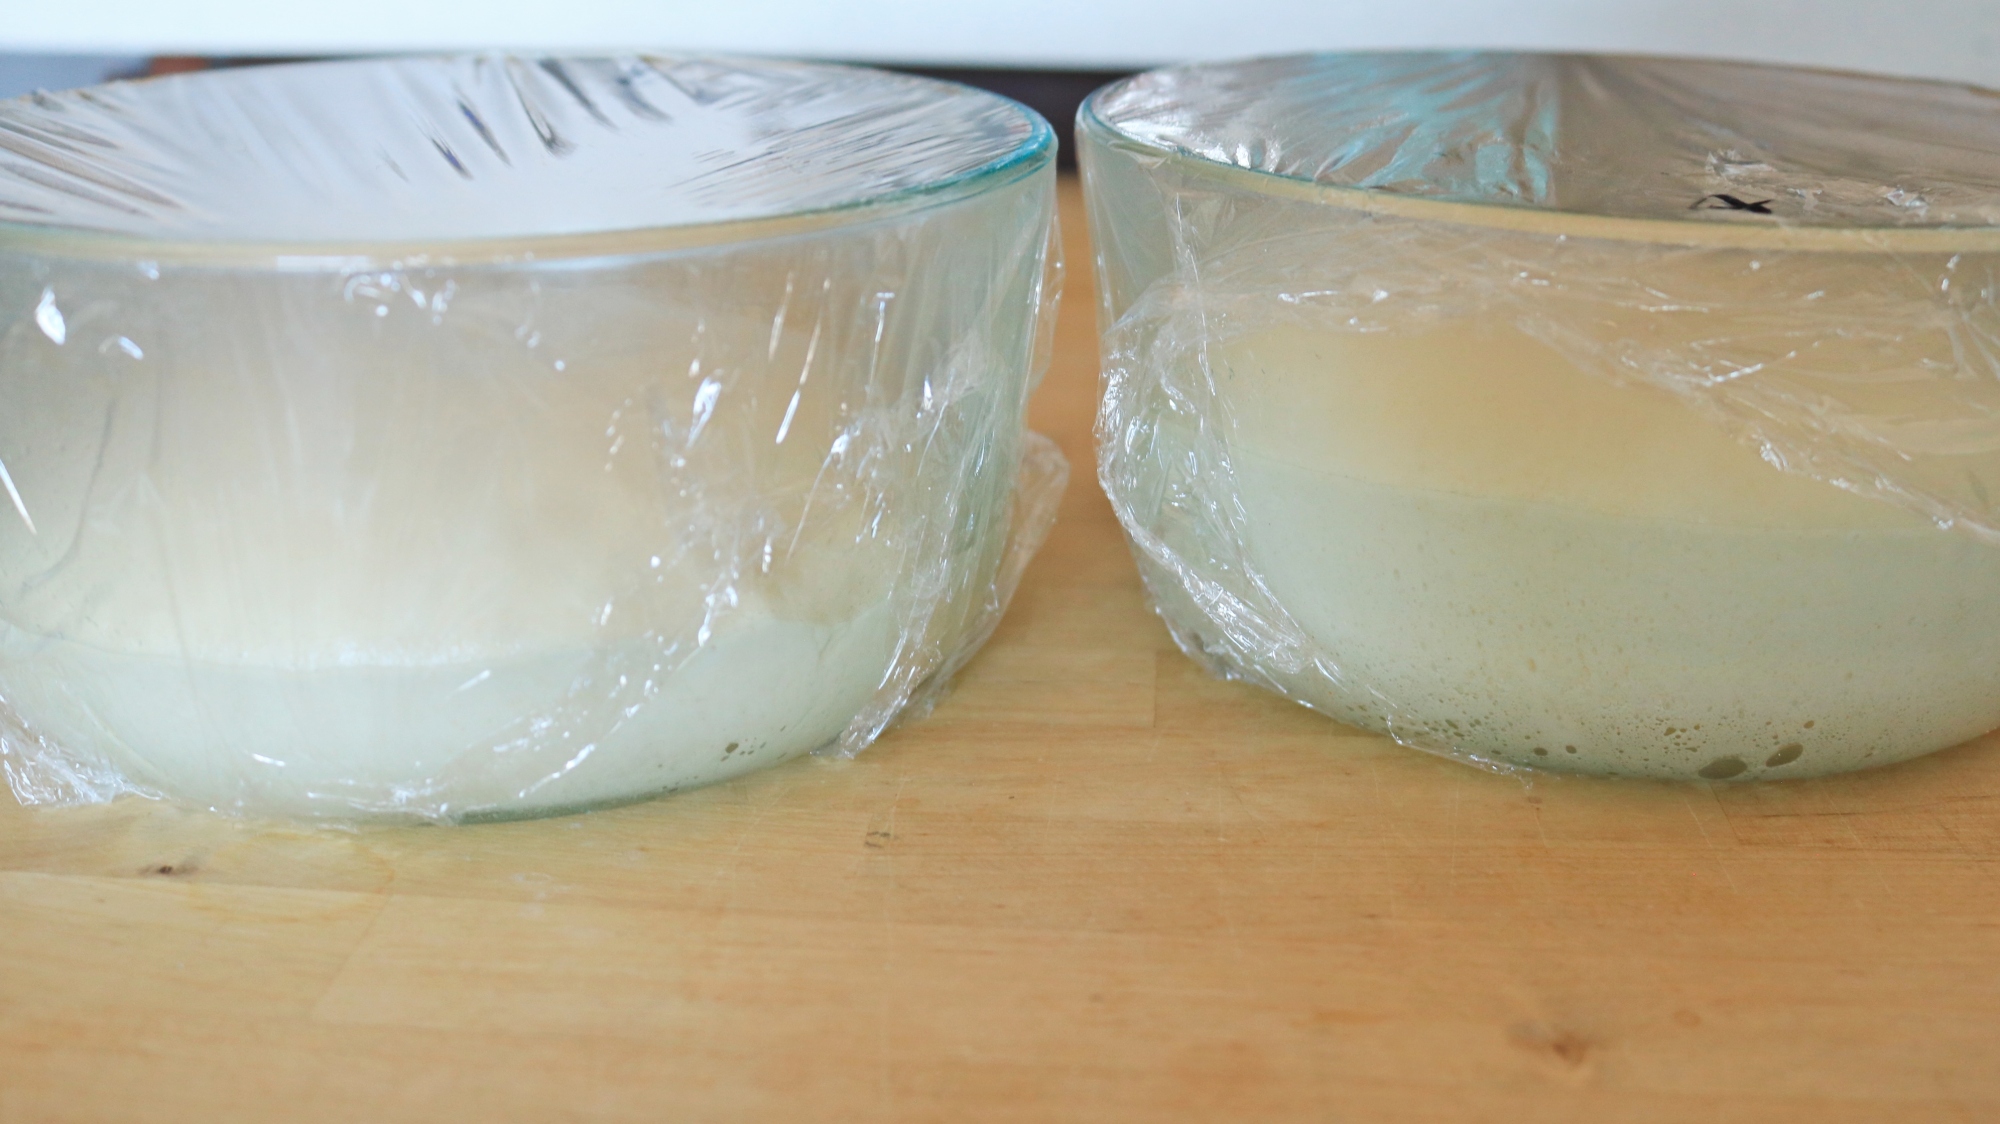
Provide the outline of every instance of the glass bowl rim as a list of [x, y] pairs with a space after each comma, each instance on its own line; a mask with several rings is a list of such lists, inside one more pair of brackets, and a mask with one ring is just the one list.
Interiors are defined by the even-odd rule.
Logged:
[[[911, 80], [971, 90], [1008, 108], [1029, 127], [1016, 147], [986, 163], [938, 179], [828, 205], [761, 216], [572, 233], [413, 240], [408, 239], [291, 241], [260, 238], [180, 238], [0, 219], [0, 252], [59, 259], [143, 263], [150, 267], [251, 269], [275, 272], [336, 272], [472, 265], [604, 265], [687, 250], [752, 243], [867, 224], [984, 195], [1053, 165], [1058, 141], [1052, 127], [1039, 113], [1015, 99], [950, 80], [911, 75]], [[272, 69], [365, 63], [394, 55], [267, 64]], [[403, 57], [449, 59], [514, 52], [440, 52]], [[738, 61], [736, 56], [698, 52], [668, 56], [719, 62]], [[834, 70], [871, 71], [870, 67], [816, 61], [797, 64]], [[124, 81], [131, 83], [191, 79], [196, 75], [172, 74]]]
[[1445, 199], [1333, 184], [1224, 162], [1174, 145], [1134, 137], [1106, 119], [1101, 104], [1112, 94], [1150, 75], [1171, 71], [1230, 68], [1312, 58], [1350, 58], [1384, 54], [1528, 54], [1728, 65], [1985, 90], [1977, 84], [1871, 74], [1850, 70], [1729, 59], [1626, 52], [1438, 51], [1426, 52], [1384, 51], [1308, 51], [1179, 64], [1121, 78], [1092, 92], [1079, 107], [1076, 119], [1080, 160], [1086, 136], [1107, 147], [1141, 152], [1223, 186], [1373, 215], [1493, 229], [1558, 239], [1575, 238], [1682, 247], [1860, 253], [1943, 253], [2000, 251], [2000, 225], [1943, 225], [1923, 227], [1807, 226], [1619, 216], [1524, 206], [1505, 202]]

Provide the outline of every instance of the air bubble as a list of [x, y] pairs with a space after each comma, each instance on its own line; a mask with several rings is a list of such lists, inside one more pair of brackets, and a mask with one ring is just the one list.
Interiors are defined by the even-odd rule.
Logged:
[[1746, 771], [1748, 767], [1741, 759], [1734, 757], [1724, 757], [1713, 761], [1699, 770], [1698, 775], [1704, 779], [1719, 780], [1734, 777]]
[[1767, 759], [1765, 763], [1767, 767], [1775, 767], [1785, 765], [1797, 760], [1803, 753], [1803, 746], [1799, 743], [1790, 743], [1780, 748]]

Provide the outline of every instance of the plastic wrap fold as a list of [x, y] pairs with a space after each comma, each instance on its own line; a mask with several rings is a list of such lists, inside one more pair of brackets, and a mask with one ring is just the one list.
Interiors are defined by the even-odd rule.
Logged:
[[1050, 520], [1067, 469], [1051, 442], [1024, 431], [1025, 401], [1043, 365], [1060, 274], [1051, 256], [1053, 145], [1046, 125], [1015, 105], [958, 87], [841, 68], [663, 59], [542, 60], [487, 57], [285, 67], [160, 81], [0, 105], [0, 311], [0, 766], [24, 803], [81, 803], [133, 792], [256, 814], [446, 820], [541, 813], [643, 798], [813, 751], [854, 753], [934, 695], [991, 630]]
[[1897, 760], [2000, 726], [2000, 314], [2000, 132], [1986, 91], [1840, 75], [1665, 60], [1425, 55], [1317, 56], [1156, 72], [1100, 92], [1081, 114], [1081, 144], [1103, 295], [1105, 391], [1099, 422], [1101, 480], [1129, 534], [1154, 601], [1183, 649], [1209, 666], [1421, 747], [1477, 761], [1721, 779], [1802, 774]]

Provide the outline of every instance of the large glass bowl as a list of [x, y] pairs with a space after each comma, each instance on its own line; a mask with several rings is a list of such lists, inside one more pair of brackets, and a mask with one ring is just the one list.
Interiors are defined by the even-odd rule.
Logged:
[[543, 813], [669, 792], [819, 749], [858, 749], [931, 691], [985, 638], [1043, 527], [1062, 464], [1023, 424], [1046, 316], [1053, 140], [1047, 124], [1017, 104], [954, 85], [842, 67], [670, 58], [538, 59], [482, 56], [313, 64], [210, 73], [0, 102], [0, 485], [0, 762], [23, 800], [65, 803], [136, 791], [258, 814], [459, 818]]
[[1695, 779], [1793, 778], [1902, 760], [2000, 727], [2000, 123], [1994, 94], [1960, 87], [1726, 63], [1571, 55], [1308, 55], [1158, 71], [1100, 90], [1080, 113], [1081, 157], [1100, 269], [1107, 374], [1099, 468], [1159, 607], [1184, 649], [1216, 669], [1417, 746], [1484, 763]]

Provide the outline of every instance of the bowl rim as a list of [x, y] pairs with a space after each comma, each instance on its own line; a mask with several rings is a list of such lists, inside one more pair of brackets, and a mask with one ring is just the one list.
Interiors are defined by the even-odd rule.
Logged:
[[[1105, 118], [1100, 107], [1109, 96], [1146, 77], [1164, 72], [1240, 66], [1312, 58], [1347, 58], [1412, 52], [1367, 50], [1294, 52], [1168, 66], [1121, 78], [1092, 92], [1079, 107], [1076, 121], [1080, 160], [1088, 139], [1100, 145], [1171, 163], [1177, 172], [1237, 189], [1373, 215], [1493, 229], [1558, 239], [1575, 238], [1683, 247], [1861, 253], [1939, 253], [2000, 251], [2000, 224], [1915, 227], [1816, 226], [1699, 221], [1683, 218], [1616, 216], [1524, 206], [1502, 202], [1443, 199], [1326, 183], [1228, 163], [1180, 147], [1132, 136]], [[1960, 88], [1999, 93], [1973, 83], [1881, 75], [1846, 69], [1757, 62], [1743, 59], [1626, 52], [1493, 52], [1497, 54], [1526, 54], [1730, 65]]]
[[[1016, 99], [944, 79], [909, 74], [912, 81], [971, 90], [1012, 110], [1029, 128], [1019, 144], [998, 158], [935, 180], [823, 206], [761, 216], [573, 233], [451, 239], [378, 239], [293, 241], [262, 238], [181, 238], [0, 219], [0, 252], [58, 259], [140, 263], [146, 267], [247, 269], [281, 273], [336, 272], [482, 265], [550, 268], [609, 267], [628, 261], [735, 244], [749, 244], [864, 225], [951, 204], [1000, 189], [1054, 165], [1058, 141], [1050, 122]], [[877, 68], [833, 62], [750, 59], [722, 53], [689, 52], [681, 55], [639, 51], [630, 54], [721, 62], [785, 63], [822, 69], [872, 72]], [[451, 59], [515, 53], [467, 51], [260, 64], [270, 70], [365, 63], [384, 57]], [[197, 79], [199, 75], [167, 74], [106, 84], [119, 85]]]

